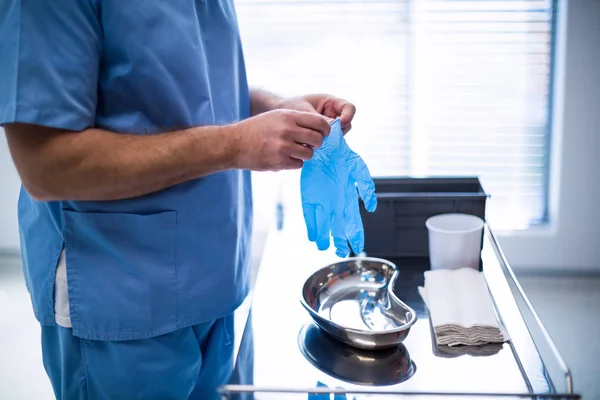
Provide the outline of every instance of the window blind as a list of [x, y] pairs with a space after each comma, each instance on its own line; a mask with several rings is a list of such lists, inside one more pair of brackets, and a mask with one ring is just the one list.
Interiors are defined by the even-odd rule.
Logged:
[[358, 110], [348, 142], [365, 160], [374, 176], [445, 176], [478, 175], [490, 196], [488, 217], [497, 228], [521, 228], [546, 219], [548, 177], [554, 2], [549, 0], [238, 0], [236, 4], [250, 83], [286, 95], [326, 92], [354, 101]]

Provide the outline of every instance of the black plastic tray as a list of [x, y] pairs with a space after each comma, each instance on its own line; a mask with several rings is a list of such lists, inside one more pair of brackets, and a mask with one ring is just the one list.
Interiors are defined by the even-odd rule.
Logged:
[[488, 196], [477, 177], [427, 178], [398, 178], [374, 178], [378, 201], [377, 211], [371, 213], [367, 212], [361, 202], [361, 216], [364, 224], [365, 240], [365, 251], [369, 256], [385, 258], [428, 257], [428, 234], [425, 221], [432, 216], [445, 213], [463, 213], [475, 215], [485, 220], [486, 201]]

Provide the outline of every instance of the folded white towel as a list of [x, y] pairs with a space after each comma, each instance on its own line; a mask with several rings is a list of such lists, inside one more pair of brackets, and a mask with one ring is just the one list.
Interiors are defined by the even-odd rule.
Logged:
[[434, 270], [425, 272], [425, 282], [424, 287], [419, 287], [419, 291], [428, 309], [438, 345], [456, 346], [460, 345], [473, 346], [483, 345], [489, 343], [502, 343], [509, 339], [505, 329], [501, 326], [497, 318], [488, 288], [482, 273], [472, 268], [462, 268], [453, 270]]

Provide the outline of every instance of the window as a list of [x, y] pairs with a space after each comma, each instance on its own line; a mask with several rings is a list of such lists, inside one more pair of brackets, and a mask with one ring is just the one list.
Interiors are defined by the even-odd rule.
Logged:
[[250, 83], [284, 95], [296, 95], [313, 92], [328, 92], [353, 101], [359, 109], [348, 142], [365, 160], [374, 176], [425, 176], [478, 175], [490, 195], [488, 217], [495, 227], [516, 229], [546, 221], [547, 215], [551, 111], [551, 86], [555, 4], [552, 0], [238, 0], [236, 4]]

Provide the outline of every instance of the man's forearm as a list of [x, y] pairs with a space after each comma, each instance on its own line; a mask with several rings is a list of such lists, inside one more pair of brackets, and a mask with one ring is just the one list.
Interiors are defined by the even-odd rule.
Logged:
[[90, 129], [80, 132], [64, 132], [37, 126], [15, 124], [5, 127], [11, 153], [25, 187], [32, 196], [41, 200], [116, 200], [144, 195], [188, 180], [235, 167], [236, 152], [234, 127], [203, 127], [168, 133], [152, 135], [125, 135], [97, 129]]
[[251, 114], [253, 116], [279, 108], [279, 103], [281, 102], [282, 98], [274, 94], [264, 90], [260, 89], [251, 89], [250, 92]]

